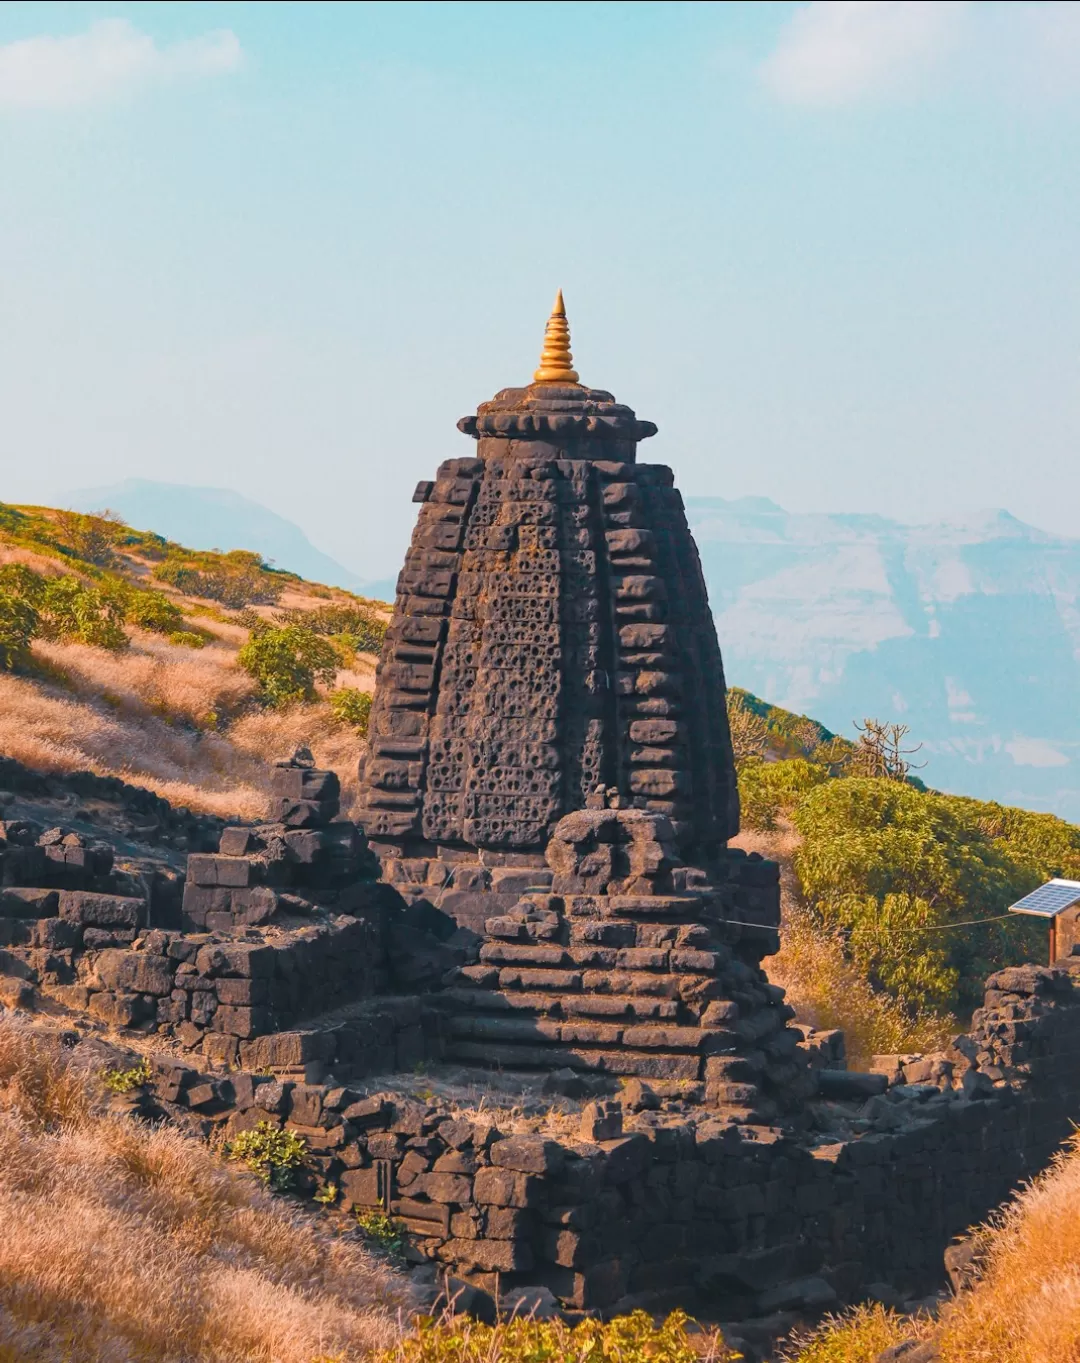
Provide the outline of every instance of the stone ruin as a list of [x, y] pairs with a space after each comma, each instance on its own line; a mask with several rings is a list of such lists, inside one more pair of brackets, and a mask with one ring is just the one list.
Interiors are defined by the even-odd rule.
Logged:
[[417, 493], [421, 507], [378, 674], [358, 826], [341, 816], [339, 781], [302, 750], [275, 768], [266, 823], [198, 821], [144, 792], [79, 773], [69, 798], [117, 799], [167, 844], [164, 859], [142, 868], [101, 838], [42, 822], [55, 783], [1, 759], [0, 910], [0, 1003], [56, 1013], [90, 1055], [125, 1058], [93, 1030], [126, 1034], [150, 1060], [152, 1082], [133, 1101], [145, 1114], [229, 1135], [264, 1122], [298, 1131], [307, 1143], [306, 1189], [401, 1220], [417, 1272], [450, 1273], [476, 1309], [517, 1291], [570, 1314], [682, 1305], [721, 1320], [757, 1318], [764, 1335], [847, 1300], [926, 1290], [939, 1281], [942, 1249], [1048, 1159], [1080, 1110], [1080, 996], [1070, 967], [1013, 969], [994, 976], [972, 1030], [939, 1055], [880, 1057], [872, 1075], [846, 1072], [841, 1036], [802, 1029], [761, 965], [779, 947], [778, 867], [728, 846], [739, 817], [720, 654], [695, 549], [669, 469], [636, 463], [636, 444], [656, 430], [604, 392], [578, 384], [559, 300], [535, 385], [503, 391], [458, 425], [478, 442], [475, 457], [448, 461]]

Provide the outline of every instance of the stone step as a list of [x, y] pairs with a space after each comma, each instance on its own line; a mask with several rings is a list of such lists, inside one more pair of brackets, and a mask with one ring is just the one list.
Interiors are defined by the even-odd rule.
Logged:
[[497, 941], [484, 944], [480, 951], [480, 962], [501, 965], [534, 965], [540, 967], [572, 969], [576, 967], [669, 972], [673, 955], [683, 958], [686, 949], [671, 950], [657, 947], [625, 947], [619, 948], [588, 944], [562, 946], [555, 944], [524, 944], [516, 942]]
[[533, 1012], [544, 1015], [588, 1016], [610, 1018], [660, 1019], [675, 1022], [680, 1014], [680, 1003], [676, 1000], [628, 995], [567, 995], [562, 997], [550, 994], [509, 991], [503, 993], [477, 988], [460, 987], [444, 991], [439, 997], [457, 1007], [472, 1011], [497, 1012]]
[[701, 1056], [690, 1054], [647, 1053], [621, 1048], [608, 1050], [559, 1044], [533, 1045], [473, 1041], [454, 1038], [447, 1044], [447, 1059], [469, 1064], [531, 1069], [569, 1068], [621, 1076], [634, 1076], [644, 1078], [683, 1079], [694, 1083], [699, 1079], [702, 1062]]
[[461, 1014], [448, 1018], [448, 1029], [453, 1036], [482, 1038], [529, 1043], [565, 1043], [597, 1045], [622, 1045], [643, 1050], [686, 1051], [713, 1054], [732, 1050], [737, 1038], [728, 1030], [640, 1022], [635, 1019], [624, 1024], [591, 1020], [564, 1020], [540, 1017], [526, 1018], [492, 1014], [475, 1015]]

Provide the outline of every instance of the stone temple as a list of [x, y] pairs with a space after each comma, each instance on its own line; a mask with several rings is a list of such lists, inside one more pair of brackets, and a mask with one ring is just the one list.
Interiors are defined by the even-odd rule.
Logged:
[[451, 1059], [511, 1067], [559, 1067], [701, 1086], [709, 1101], [765, 1121], [797, 1104], [807, 1089], [785, 1003], [760, 970], [761, 957], [778, 948], [779, 901], [776, 865], [726, 847], [738, 828], [738, 800], [721, 657], [699, 560], [670, 468], [637, 462], [637, 445], [657, 430], [607, 393], [577, 381], [561, 292], [549, 321], [539, 367], [529, 387], [504, 389], [457, 425], [477, 443], [474, 454], [448, 461], [415, 492], [421, 508], [398, 589], [372, 710], [360, 818], [385, 880], [468, 950], [468, 961], [445, 985]]

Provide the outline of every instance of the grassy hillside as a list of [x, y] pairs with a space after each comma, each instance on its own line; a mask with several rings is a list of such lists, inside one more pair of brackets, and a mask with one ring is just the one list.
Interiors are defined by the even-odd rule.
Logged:
[[866, 774], [886, 770], [866, 733], [854, 743], [811, 730], [812, 723], [737, 692], [732, 703], [737, 727], [747, 710], [763, 718], [765, 731], [738, 759], [743, 814], [741, 845], [782, 861], [784, 921], [781, 952], [770, 964], [770, 975], [785, 987], [801, 1018], [820, 1026], [844, 1027], [855, 1060], [865, 1062], [873, 1053], [919, 1051], [944, 1045], [979, 1002], [985, 975], [1005, 964], [1045, 957], [1045, 925], [1006, 915], [1007, 906], [1049, 877], [1080, 878], [1080, 829], [1055, 817], [928, 790], [901, 766], [890, 775]]
[[309, 743], [320, 763], [339, 771], [347, 797], [353, 788], [366, 709], [361, 698], [373, 689], [375, 660], [388, 616], [388, 607], [278, 571], [251, 552], [195, 552], [107, 517], [0, 504], [0, 751], [43, 770], [114, 773], [188, 808], [225, 815], [258, 816], [264, 808], [269, 762], [288, 755], [299, 742]]
[[114, 1363], [135, 1359], [174, 1363], [195, 1358], [211, 1363], [346, 1363], [395, 1344], [414, 1299], [408, 1281], [367, 1250], [355, 1227], [348, 1233], [270, 1194], [256, 1179], [219, 1160], [204, 1144], [167, 1127], [154, 1128], [108, 1110], [100, 1077], [53, 1040], [9, 1019], [0, 1021], [0, 1215], [6, 1230], [0, 1240], [0, 1363]]

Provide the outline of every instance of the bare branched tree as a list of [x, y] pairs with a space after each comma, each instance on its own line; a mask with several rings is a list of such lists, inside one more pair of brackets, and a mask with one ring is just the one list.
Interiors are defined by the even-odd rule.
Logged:
[[922, 743], [909, 747], [903, 746], [911, 730], [908, 725], [886, 723], [873, 718], [865, 718], [862, 725], [854, 724], [860, 736], [849, 758], [848, 769], [853, 774], [902, 781], [906, 781], [911, 771], [923, 767], [926, 763], [914, 763], [909, 759], [921, 750]]
[[73, 552], [80, 558], [101, 567], [111, 567], [115, 559], [114, 548], [127, 523], [115, 512], [106, 508], [98, 513], [86, 514], [70, 510], [62, 510], [56, 513], [56, 523], [64, 539]]
[[790, 741], [797, 751], [808, 758], [821, 744], [821, 732], [819, 726], [812, 720], [808, 718], [799, 718], [791, 726], [789, 733]]
[[768, 726], [765, 720], [748, 706], [742, 696], [729, 692], [727, 696], [727, 712], [736, 766], [761, 759], [766, 751], [768, 740]]

